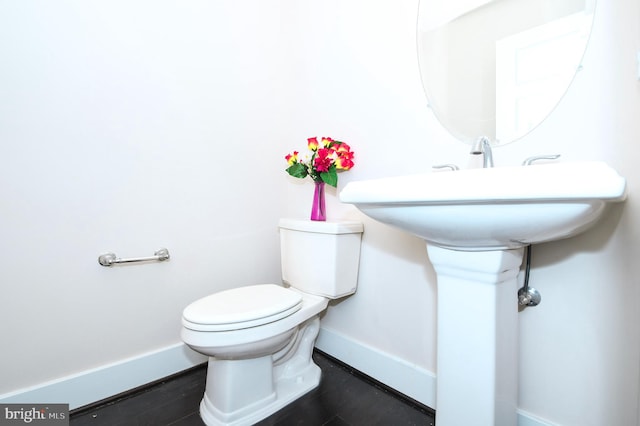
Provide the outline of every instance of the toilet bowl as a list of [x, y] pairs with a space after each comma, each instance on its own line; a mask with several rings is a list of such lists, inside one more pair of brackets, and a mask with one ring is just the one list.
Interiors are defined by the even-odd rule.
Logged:
[[209, 356], [205, 394], [200, 405], [200, 415], [208, 426], [236, 426], [251, 425], [277, 411], [319, 385], [321, 373], [311, 356], [320, 328], [319, 316], [327, 307], [329, 299], [344, 297], [356, 292], [362, 224], [357, 222], [317, 222], [287, 219], [280, 219], [280, 231], [283, 286], [275, 284], [258, 284], [218, 292], [194, 302], [183, 311], [181, 336], [184, 342], [195, 351]]

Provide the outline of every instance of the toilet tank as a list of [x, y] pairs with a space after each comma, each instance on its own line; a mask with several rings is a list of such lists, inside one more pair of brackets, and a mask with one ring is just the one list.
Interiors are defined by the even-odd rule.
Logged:
[[361, 237], [363, 230], [362, 223], [353, 221], [331, 222], [291, 219], [281, 219], [279, 223], [280, 231], [282, 273], [283, 282], [306, 293], [318, 295], [333, 299], [339, 298], [356, 292], [360, 253]]

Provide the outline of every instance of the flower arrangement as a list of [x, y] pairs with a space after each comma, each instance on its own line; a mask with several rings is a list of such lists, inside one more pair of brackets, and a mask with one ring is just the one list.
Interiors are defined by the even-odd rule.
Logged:
[[323, 182], [331, 186], [336, 187], [338, 178], [336, 172], [351, 169], [354, 165], [354, 154], [348, 144], [328, 137], [322, 137], [319, 143], [317, 137], [308, 138], [308, 145], [309, 153], [303, 156], [299, 155], [298, 150], [286, 155], [285, 158], [289, 166], [286, 170], [291, 176], [298, 178], [304, 178], [309, 176], [316, 182]]

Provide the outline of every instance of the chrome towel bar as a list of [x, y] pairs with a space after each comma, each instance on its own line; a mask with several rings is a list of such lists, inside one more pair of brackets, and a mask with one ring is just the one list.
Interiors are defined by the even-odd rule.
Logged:
[[165, 248], [162, 248], [154, 253], [154, 256], [135, 258], [119, 258], [113, 253], [109, 253], [103, 254], [98, 257], [98, 263], [103, 266], [108, 267], [115, 265], [113, 264], [134, 263], [138, 262], [159, 261], [165, 261], [170, 259], [169, 251]]

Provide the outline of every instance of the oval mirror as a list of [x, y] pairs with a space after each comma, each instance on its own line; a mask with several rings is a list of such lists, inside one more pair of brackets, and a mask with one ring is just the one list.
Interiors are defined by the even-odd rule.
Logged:
[[543, 121], [555, 107], [566, 91], [580, 66], [592, 26], [595, 0], [420, 0], [417, 31], [419, 61], [422, 80], [429, 104], [438, 119], [449, 132], [459, 139], [470, 143], [482, 136], [489, 138], [493, 145], [505, 144], [522, 137]]

